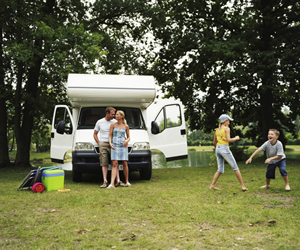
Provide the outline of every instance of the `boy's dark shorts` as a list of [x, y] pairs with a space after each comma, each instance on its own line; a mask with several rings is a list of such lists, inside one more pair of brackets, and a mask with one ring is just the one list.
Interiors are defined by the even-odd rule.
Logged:
[[286, 159], [287, 158], [283, 159], [273, 164], [268, 164], [267, 168], [266, 177], [268, 179], [275, 179], [275, 170], [278, 165], [280, 173], [283, 176], [287, 176], [288, 174], [286, 170]]

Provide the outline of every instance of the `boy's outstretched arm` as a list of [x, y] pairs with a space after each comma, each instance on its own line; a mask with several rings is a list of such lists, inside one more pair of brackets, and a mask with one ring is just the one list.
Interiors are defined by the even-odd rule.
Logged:
[[251, 163], [252, 162], [252, 158], [256, 156], [257, 154], [261, 152], [261, 150], [257, 149], [250, 157], [246, 162], [246, 164]]
[[273, 160], [282, 158], [283, 155], [277, 155], [273, 157], [271, 157], [265, 160], [265, 163], [268, 163], [272, 161]]

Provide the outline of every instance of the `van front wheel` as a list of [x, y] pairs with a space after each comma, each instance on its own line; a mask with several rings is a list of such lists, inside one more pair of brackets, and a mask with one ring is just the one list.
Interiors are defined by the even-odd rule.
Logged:
[[73, 168], [72, 173], [72, 180], [75, 182], [81, 182], [82, 180], [82, 173], [79, 173], [75, 171], [74, 170]]
[[150, 180], [152, 175], [152, 162], [148, 168], [146, 168], [140, 169], [140, 178], [146, 180]]

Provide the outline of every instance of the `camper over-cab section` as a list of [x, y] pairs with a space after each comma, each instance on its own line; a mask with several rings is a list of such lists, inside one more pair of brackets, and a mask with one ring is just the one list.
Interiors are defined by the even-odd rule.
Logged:
[[187, 154], [186, 131], [182, 104], [178, 101], [171, 101], [167, 99], [156, 99], [156, 86], [153, 76], [119, 75], [100, 75], [78, 74], [70, 74], [68, 78], [67, 86], [67, 91], [68, 97], [72, 105], [72, 113], [66, 105], [57, 105], [55, 108], [52, 122], [51, 145], [51, 158], [53, 162], [57, 162], [64, 164], [64, 168], [72, 171], [73, 181], [81, 181], [83, 173], [101, 173], [101, 168], [99, 164], [99, 149], [97, 144], [93, 138], [93, 131], [97, 121], [105, 116], [105, 108], [110, 105], [118, 110], [123, 110], [130, 129], [130, 134], [131, 140], [128, 147], [129, 155], [128, 163], [129, 171], [139, 171], [142, 179], [150, 179], [152, 174], [151, 149], [157, 149], [163, 152], [167, 161], [186, 158]]

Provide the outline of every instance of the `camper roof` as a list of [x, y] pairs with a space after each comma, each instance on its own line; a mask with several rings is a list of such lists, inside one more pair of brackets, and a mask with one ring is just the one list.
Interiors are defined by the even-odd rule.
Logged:
[[78, 107], [99, 105], [104, 106], [117, 106], [115, 105], [130, 106], [144, 108], [148, 107], [154, 100], [156, 93], [156, 88], [153, 76], [127, 75], [104, 75], [82, 74], [69, 74], [67, 85], [67, 93], [73, 107]]

